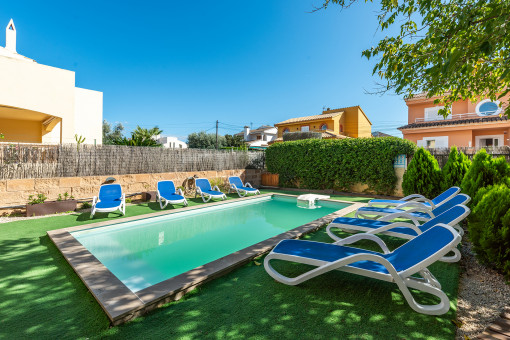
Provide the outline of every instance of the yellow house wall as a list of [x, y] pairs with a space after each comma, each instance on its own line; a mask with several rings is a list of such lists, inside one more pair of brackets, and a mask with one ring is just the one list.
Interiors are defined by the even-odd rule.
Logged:
[[363, 138], [368, 138], [372, 137], [371, 126], [371, 124], [361, 110], [362, 109], [358, 109], [357, 111], [358, 121], [358, 137]]
[[42, 139], [42, 124], [37, 121], [32, 121], [9, 119], [0, 119], [0, 133], [4, 134], [4, 139], [0, 139], [0, 142], [16, 142], [37, 143], [41, 143]]
[[328, 129], [333, 130], [335, 123], [334, 119], [328, 118], [327, 119], [323, 119], [304, 122], [293, 123], [289, 124], [279, 125], [277, 126], [278, 130], [278, 137], [282, 137], [283, 135], [283, 131], [287, 128], [289, 128], [289, 132], [293, 132], [300, 131], [302, 126], [309, 126], [311, 131], [315, 130], [319, 130], [321, 125], [325, 123], [328, 125]]

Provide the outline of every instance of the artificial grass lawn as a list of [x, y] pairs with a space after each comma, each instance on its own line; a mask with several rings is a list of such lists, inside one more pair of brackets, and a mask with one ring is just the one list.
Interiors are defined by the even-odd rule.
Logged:
[[[119, 327], [109, 328], [109, 322], [105, 314], [45, 233], [49, 230], [106, 220], [106, 214], [98, 214], [93, 221], [88, 218], [88, 213], [76, 214], [0, 224], [0, 338], [119, 338], [126, 339], [153, 338], [186, 339], [210, 338], [215, 339], [235, 338], [266, 339], [280, 338], [347, 339], [454, 339], [455, 326], [450, 322], [455, 316], [459, 269], [457, 264], [436, 263], [429, 268], [439, 280], [452, 302], [452, 308], [447, 314], [437, 317], [418, 314], [409, 307], [395, 284], [388, 283], [340, 272], [328, 273], [297, 286], [286, 286], [275, 281], [265, 272], [264, 267], [253, 262], [196, 289], [182, 299]], [[131, 216], [160, 211], [156, 203], [127, 206], [126, 215]], [[288, 274], [302, 273], [305, 266], [285, 263], [274, 263]], [[332, 242], [323, 228], [305, 238], [325, 242]], [[419, 303], [435, 302], [429, 295], [414, 294]], [[384, 237], [392, 250], [403, 241]], [[369, 242], [358, 242], [356, 246], [376, 250]], [[332, 197], [343, 200], [362, 201], [367, 198]], [[200, 204], [199, 199], [190, 201], [190, 205]], [[110, 219], [114, 220], [117, 215], [111, 212]], [[263, 263], [263, 257], [256, 262]]]

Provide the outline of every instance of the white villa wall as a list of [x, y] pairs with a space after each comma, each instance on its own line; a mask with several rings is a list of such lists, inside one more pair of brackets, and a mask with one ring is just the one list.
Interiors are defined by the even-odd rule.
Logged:
[[75, 110], [74, 114], [76, 127], [75, 128], [75, 134], [85, 137], [85, 144], [102, 144], [102, 133], [103, 111], [103, 93], [101, 92], [75, 87]]

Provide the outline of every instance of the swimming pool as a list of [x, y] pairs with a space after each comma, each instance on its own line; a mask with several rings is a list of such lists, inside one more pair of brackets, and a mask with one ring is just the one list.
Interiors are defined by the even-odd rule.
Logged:
[[348, 204], [325, 201], [318, 203], [316, 209], [299, 208], [295, 198], [276, 196], [270, 196], [250, 200], [209, 207], [124, 223], [79, 231], [71, 233], [75, 238], [123, 283], [134, 293], [141, 290], [237, 251], [295, 228], [346, 207]]
[[322, 199], [314, 210], [298, 207], [297, 196], [278, 194], [265, 194], [258, 196], [211, 203], [180, 209], [159, 211], [149, 214], [115, 219], [84, 225], [48, 231], [47, 234], [108, 316], [113, 325], [121, 324], [171, 301], [180, 299], [185, 293], [246, 263], [255, 257], [270, 251], [280, 240], [299, 237], [357, 209], [365, 204]]

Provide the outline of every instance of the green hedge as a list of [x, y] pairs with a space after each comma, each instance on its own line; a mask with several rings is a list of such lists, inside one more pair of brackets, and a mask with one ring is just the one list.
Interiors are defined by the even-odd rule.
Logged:
[[397, 180], [393, 166], [394, 158], [400, 154], [413, 155], [416, 149], [416, 145], [409, 141], [394, 137], [384, 137], [380, 138], [357, 138], [337, 140], [321, 140], [313, 139], [279, 143], [275, 143], [266, 150], [266, 164], [268, 171], [279, 174], [280, 186], [287, 187], [297, 187], [315, 189], [328, 189], [337, 188], [341, 190], [348, 190], [354, 183], [363, 183], [368, 185], [369, 189], [381, 194], [392, 194]]
[[510, 189], [505, 183], [484, 188], [478, 193], [482, 196], [472, 212], [468, 227], [470, 238], [473, 244], [478, 257], [484, 262], [492, 265], [503, 272], [508, 277], [510, 277]]
[[471, 164], [471, 162], [467, 156], [461, 151], [458, 151], [457, 147], [453, 146], [450, 153], [447, 161], [442, 170], [442, 177], [441, 190], [444, 191], [453, 186], [457, 186], [460, 187], [461, 183]]

